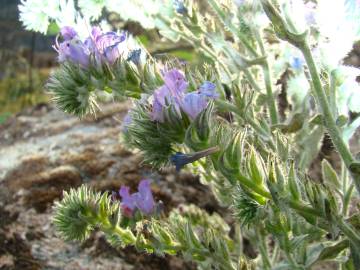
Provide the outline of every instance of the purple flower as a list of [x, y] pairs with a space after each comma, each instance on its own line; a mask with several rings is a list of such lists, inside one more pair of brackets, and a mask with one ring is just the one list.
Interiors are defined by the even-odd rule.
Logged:
[[185, 92], [188, 86], [188, 82], [186, 80], [184, 76], [179, 70], [175, 69], [171, 69], [171, 70], [165, 73], [164, 75], [164, 79], [165, 85], [166, 85], [173, 96], [178, 96]]
[[103, 33], [100, 27], [96, 26], [92, 27], [91, 34], [91, 36], [95, 41], [97, 38], [98, 37], [103, 34]]
[[61, 29], [61, 34], [64, 38], [64, 42], [56, 45], [55, 49], [59, 52], [59, 61], [62, 62], [66, 60], [81, 64], [83, 66], [87, 67], [89, 63], [89, 58], [90, 54], [94, 55], [96, 62], [100, 64], [104, 62], [110, 64], [114, 64], [117, 59], [124, 53], [124, 42], [127, 38], [125, 33], [120, 34], [112, 32], [103, 33], [99, 27], [93, 27], [90, 36], [84, 40], [84, 42], [78, 39], [78, 36], [73, 27], [66, 26]]
[[208, 101], [205, 95], [198, 93], [194, 92], [193, 92], [186, 94], [181, 104], [181, 108], [193, 121], [197, 116], [197, 115], [207, 107]]
[[200, 86], [199, 91], [199, 93], [206, 96], [210, 98], [217, 98], [219, 97], [219, 93], [216, 92], [216, 86], [215, 84], [208, 81], [206, 81]]
[[101, 58], [105, 60], [107, 62], [114, 65], [115, 61], [124, 53], [123, 41], [125, 41], [126, 37], [125, 32], [120, 35], [114, 32], [109, 32], [102, 34], [100, 33], [98, 29], [93, 29], [95, 53], [100, 55], [101, 56], [96, 58]]
[[165, 122], [164, 121], [164, 114], [163, 110], [171, 101], [171, 93], [170, 93], [168, 88], [164, 85], [154, 91], [153, 97], [154, 99], [153, 103], [153, 107], [151, 117], [153, 121]]
[[150, 185], [150, 181], [148, 180], [143, 180], [139, 183], [138, 188], [138, 193], [133, 194], [136, 198], [136, 205], [139, 210], [143, 213], [147, 215], [149, 215], [153, 212], [155, 205]]
[[131, 195], [130, 196], [129, 189], [130, 191], [129, 187], [125, 186], [122, 186], [119, 191], [119, 195], [120, 195], [122, 200], [121, 204], [121, 208], [124, 215], [128, 217], [132, 217], [134, 211], [136, 206], [136, 200], [135, 196]]
[[96, 46], [95, 40], [101, 35], [103, 34], [101, 29], [98, 27], [92, 27], [91, 33], [89, 37], [85, 39], [84, 43], [91, 52], [94, 53], [97, 51]]
[[158, 99], [155, 98], [152, 107], [151, 118], [153, 121], [157, 121], [161, 123], [165, 122], [164, 121], [164, 111], [163, 113], [164, 106], [160, 103]]
[[187, 114], [192, 120], [196, 118], [199, 113], [205, 109], [208, 103], [209, 99], [214, 99], [219, 97], [219, 95], [216, 91], [216, 87], [213, 83], [206, 81], [200, 86], [198, 92], [185, 93], [189, 85], [184, 76], [178, 69], [173, 69], [163, 74], [164, 81], [164, 85], [154, 91], [151, 117], [153, 121], [164, 122], [164, 109], [170, 106], [181, 118], [181, 110]]
[[74, 63], [82, 65], [83, 67], [87, 67], [89, 64], [89, 57], [90, 53], [86, 46], [79, 40], [74, 38], [75, 39], [70, 40], [66, 40], [63, 42], [59, 44], [57, 48], [55, 48], [58, 52], [58, 58], [59, 62], [70, 61]]
[[181, 101], [184, 95], [184, 93], [188, 86], [188, 84], [185, 78], [181, 72], [175, 69], [172, 69], [164, 74], [164, 85], [154, 91], [153, 98], [154, 98], [153, 105], [151, 116], [152, 120], [155, 121], [164, 122], [164, 108], [172, 106], [179, 116], [181, 115], [180, 108]]
[[150, 180], [141, 180], [138, 186], [138, 192], [131, 194], [130, 195], [129, 188], [130, 187], [124, 186], [121, 187], [119, 193], [122, 199], [121, 204], [121, 208], [124, 215], [128, 217], [132, 217], [134, 212], [136, 208], [142, 212], [143, 214], [148, 215], [152, 214], [155, 208], [155, 204], [152, 193], [150, 185]]
[[100, 52], [104, 52], [106, 48], [113, 46], [120, 42], [123, 42], [126, 38], [125, 34], [119, 35], [115, 32], [109, 32], [101, 34], [100, 34], [97, 29], [95, 32], [96, 37], [95, 38], [95, 43], [97, 48]]
[[62, 27], [60, 31], [61, 32], [61, 36], [65, 39], [63, 40], [70, 40], [76, 37], [77, 35], [77, 33], [73, 27], [67, 26], [63, 26], [65, 27]]

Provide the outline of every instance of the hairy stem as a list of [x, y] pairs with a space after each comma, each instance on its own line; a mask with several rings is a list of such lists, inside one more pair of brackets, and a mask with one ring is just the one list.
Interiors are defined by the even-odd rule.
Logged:
[[[278, 123], [278, 113], [276, 108], [275, 99], [273, 93], [271, 75], [270, 66], [268, 61], [265, 57], [264, 60], [262, 67], [265, 83], [267, 98], [268, 105], [270, 114], [271, 124], [274, 125]], [[255, 36], [260, 48], [262, 55], [265, 56], [266, 54], [264, 43], [260, 34], [256, 29], [255, 34]]]
[[352, 175], [355, 185], [360, 195], [360, 175], [351, 171], [350, 166], [354, 163], [354, 159], [347, 145], [342, 138], [340, 131], [336, 124], [336, 122], [333, 115], [327, 98], [320, 79], [318, 71], [311, 52], [309, 46], [306, 41], [298, 45], [299, 48], [302, 52], [307, 63], [312, 80], [313, 88], [317, 101], [323, 115], [324, 123], [331, 138], [333, 143], [335, 146], [346, 166], [350, 171]]

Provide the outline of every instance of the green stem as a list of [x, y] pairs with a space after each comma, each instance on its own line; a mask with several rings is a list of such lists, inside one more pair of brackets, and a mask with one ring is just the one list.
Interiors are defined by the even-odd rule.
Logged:
[[215, 0], [208, 0], [209, 5], [210, 5], [218, 16], [220, 20], [224, 25], [233, 35], [235, 37], [239, 38], [239, 39], [244, 46], [250, 53], [252, 56], [257, 57], [258, 55], [255, 48], [251, 44], [246, 36], [241, 33], [241, 31], [234, 26], [227, 17], [225, 13], [220, 8]]
[[261, 88], [256, 81], [251, 73], [248, 69], [244, 69], [243, 71], [246, 77], [250, 84], [254, 89], [255, 90], [260, 93], [262, 92]]
[[319, 76], [319, 74], [310, 49], [306, 41], [305, 41], [297, 46], [302, 52], [307, 63], [310, 74], [312, 79], [313, 89], [319, 106], [323, 115], [324, 123], [331, 138], [333, 143], [338, 151], [347, 168], [349, 169], [352, 174], [355, 185], [360, 194], [360, 175], [354, 173], [350, 170], [350, 166], [354, 163], [354, 159], [348, 147], [342, 138], [340, 131], [337, 126], [331, 110]]
[[340, 217], [336, 222], [336, 224], [342, 232], [346, 235], [350, 242], [351, 242], [356, 246], [360, 246], [360, 237], [358, 233], [354, 230], [353, 226], [347, 223]]
[[[274, 125], [278, 123], [278, 113], [276, 107], [274, 95], [273, 96], [272, 83], [270, 70], [270, 66], [268, 61], [266, 57], [262, 66], [262, 68], [265, 82], [267, 98], [268, 105], [270, 114], [271, 124]], [[259, 31], [255, 31], [254, 30], [256, 39], [259, 44], [260, 50], [263, 56], [267, 55], [266, 54], [265, 47], [261, 36], [260, 35]]]
[[322, 217], [321, 211], [320, 211], [309, 206], [307, 206], [302, 203], [298, 201], [290, 200], [288, 203], [291, 208], [297, 211], [302, 213], [311, 215], [317, 217]]
[[240, 182], [247, 187], [260, 195], [268, 199], [272, 199], [272, 197], [270, 193], [260, 186], [256, 185], [252, 180], [248, 178], [243, 175], [239, 174], [237, 176]]
[[264, 237], [259, 228], [257, 226], [256, 231], [256, 232], [258, 240], [258, 246], [261, 256], [263, 263], [264, 270], [270, 269], [272, 268], [270, 259], [269, 258], [267, 249]]
[[272, 150], [276, 150], [276, 147], [271, 134], [266, 130], [255, 122], [255, 120], [248, 116], [248, 114], [240, 112], [238, 108], [234, 105], [222, 100], [216, 100], [215, 103], [224, 108], [236, 114], [237, 115], [247, 123], [260, 135], [265, 137], [266, 138], [266, 142]]
[[336, 103], [336, 79], [334, 74], [332, 72], [330, 75], [330, 84], [329, 88], [330, 90], [329, 101], [332, 114], [335, 115], [336, 113], [337, 104]]

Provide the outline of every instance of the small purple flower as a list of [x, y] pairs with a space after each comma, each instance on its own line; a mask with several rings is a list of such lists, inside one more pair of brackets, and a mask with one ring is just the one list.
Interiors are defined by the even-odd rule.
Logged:
[[153, 105], [152, 113], [151, 117], [153, 121], [165, 122], [164, 121], [164, 114], [163, 110], [171, 101], [171, 93], [170, 93], [168, 88], [164, 85], [154, 91], [153, 98], [154, 98]]
[[155, 204], [152, 193], [149, 180], [141, 180], [138, 186], [138, 192], [131, 194], [130, 195], [129, 188], [130, 187], [124, 186], [121, 187], [119, 193], [122, 199], [121, 204], [121, 208], [124, 215], [128, 217], [132, 217], [134, 212], [136, 208], [146, 215], [151, 215], [155, 208]]
[[152, 107], [151, 118], [153, 121], [157, 121], [161, 123], [165, 122], [164, 121], [164, 111], [163, 113], [164, 106], [158, 101], [160, 100], [154, 99], [154, 101]]
[[85, 39], [84, 43], [91, 52], [94, 53], [97, 51], [96, 46], [95, 40], [104, 33], [102, 31], [99, 27], [92, 27], [91, 33], [89, 37]]
[[208, 101], [205, 95], [198, 93], [194, 92], [193, 92], [186, 94], [181, 104], [181, 108], [193, 121], [197, 116], [197, 115], [207, 107]]
[[115, 32], [111, 32], [103, 33], [99, 27], [93, 27], [91, 31], [91, 35], [84, 41], [85, 46], [89, 49], [90, 52], [94, 54], [97, 63], [101, 64], [101, 63], [105, 62], [110, 64], [114, 64], [119, 57], [124, 53], [124, 43], [123, 43], [126, 39], [126, 34], [124, 33], [119, 34]]
[[95, 45], [95, 49], [101, 56], [102, 54], [105, 59], [105, 60], [111, 64], [114, 64], [117, 59], [122, 55], [124, 50], [123, 47], [123, 42], [124, 42], [126, 38], [126, 34], [124, 32], [120, 35], [114, 32], [108, 32], [104, 34], [99, 35], [98, 31], [97, 33], [96, 31]]
[[67, 40], [59, 44], [57, 48], [56, 49], [58, 52], [58, 58], [59, 62], [70, 61], [74, 63], [82, 65], [83, 67], [87, 67], [89, 64], [89, 55], [90, 53], [86, 46], [79, 40], [77, 39], [73, 39], [68, 41]]
[[122, 55], [123, 50], [122, 49], [121, 42], [119, 42], [111, 46], [106, 47], [103, 54], [108, 63], [112, 64], [111, 65], [115, 63], [117, 59], [119, 59]]
[[208, 81], [206, 81], [200, 86], [199, 91], [199, 93], [206, 96], [210, 98], [214, 98], [214, 99], [219, 97], [219, 93], [216, 92], [216, 86], [215, 84]]
[[165, 85], [169, 88], [170, 91], [173, 96], [178, 96], [185, 92], [188, 86], [188, 82], [187, 82], [183, 73], [176, 69], [172, 69], [170, 70], [164, 74], [164, 81]]
[[188, 86], [188, 82], [185, 79], [184, 75], [180, 71], [173, 69], [164, 74], [164, 85], [154, 91], [153, 98], [154, 98], [152, 111], [151, 116], [152, 120], [155, 121], [164, 122], [164, 108], [172, 105], [179, 116], [181, 115], [180, 109], [181, 101]]
[[77, 33], [73, 27], [67, 26], [63, 26], [65, 27], [62, 27], [60, 31], [61, 32], [61, 36], [65, 39], [63, 40], [70, 40], [76, 37], [77, 35]]
[[150, 185], [150, 181], [148, 180], [142, 180], [139, 184], [138, 189], [138, 193], [135, 193], [136, 201], [136, 205], [139, 210], [143, 213], [147, 215], [149, 215], [153, 212], [155, 205]]
[[98, 37], [103, 34], [103, 33], [100, 27], [96, 26], [92, 27], [91, 34], [91, 36], [95, 41], [97, 38]]
[[136, 200], [135, 196], [131, 195], [130, 194], [129, 189], [130, 191], [129, 187], [125, 186], [122, 186], [119, 191], [119, 195], [120, 195], [122, 200], [121, 204], [121, 208], [124, 215], [128, 217], [132, 217], [134, 211], [136, 206]]
[[185, 8], [183, 0], [174, 0], [173, 3], [174, 3], [174, 7], [177, 13], [178, 13], [182, 15], [186, 15], [188, 11], [186, 7]]
[[219, 95], [216, 91], [216, 85], [206, 80], [199, 88], [199, 91], [195, 92], [186, 93], [189, 84], [186, 80], [184, 75], [178, 69], [172, 69], [163, 75], [164, 81], [164, 85], [154, 91], [151, 117], [153, 121], [164, 122], [164, 109], [170, 106], [181, 118], [181, 110], [187, 114], [193, 121], [199, 113], [205, 109], [208, 103], [209, 99], [214, 99], [219, 97]]
[[97, 29], [95, 32], [96, 37], [95, 38], [95, 42], [97, 49], [101, 52], [102, 52], [107, 48], [115, 45], [120, 42], [123, 42], [126, 38], [125, 34], [118, 35], [116, 32], [109, 32], [101, 34], [100, 34]]

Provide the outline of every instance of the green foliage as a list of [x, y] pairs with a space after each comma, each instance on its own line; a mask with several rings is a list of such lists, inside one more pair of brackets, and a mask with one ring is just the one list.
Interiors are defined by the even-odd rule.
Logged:
[[62, 201], [55, 204], [54, 209], [55, 214], [53, 218], [53, 221], [58, 231], [63, 238], [67, 240], [78, 240], [83, 241], [88, 237], [90, 232], [94, 229], [95, 223], [91, 218], [95, 218], [93, 215], [94, 209], [100, 201], [101, 196], [95, 193], [86, 186], [82, 186], [79, 190], [72, 189], [68, 192], [64, 192]]
[[9, 112], [3, 112], [5, 113], [1, 113], [0, 116], [0, 125], [4, 123], [11, 115], [11, 113]]
[[150, 119], [150, 105], [145, 103], [138, 102], [134, 109], [130, 113], [132, 121], [127, 127], [127, 130], [124, 134], [125, 142], [128, 146], [140, 149], [143, 153], [146, 162], [157, 168], [170, 165], [170, 156], [175, 153], [174, 144], [177, 143], [182, 144], [185, 135], [184, 132], [189, 124], [189, 120], [185, 114], [182, 115], [182, 119], [179, 119], [178, 115], [175, 113], [171, 106], [167, 109], [164, 123], [157, 122]]

